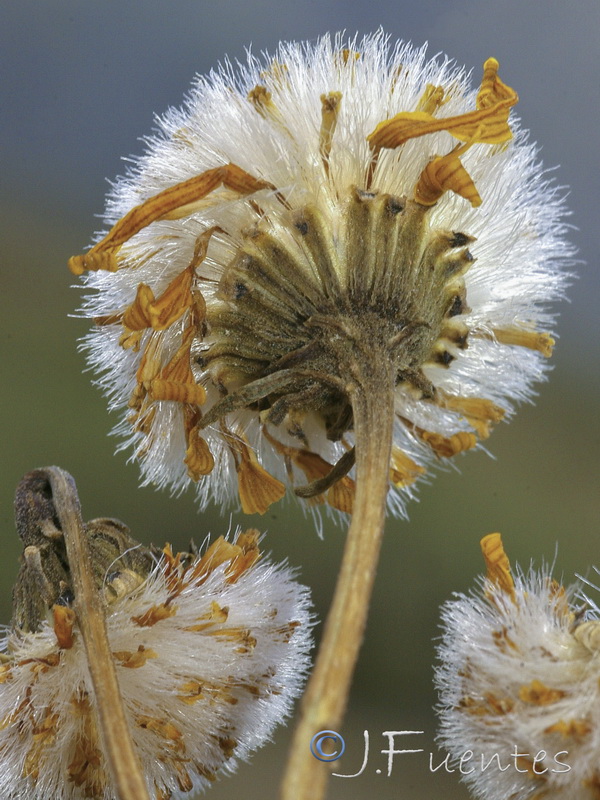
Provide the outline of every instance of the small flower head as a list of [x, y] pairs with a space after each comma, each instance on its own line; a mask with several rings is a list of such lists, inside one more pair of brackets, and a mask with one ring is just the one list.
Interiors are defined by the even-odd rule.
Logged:
[[391, 509], [403, 513], [405, 497], [433, 460], [444, 460], [475, 447], [519, 401], [529, 397], [552, 349], [547, 304], [561, 296], [566, 281], [562, 267], [571, 249], [564, 243], [563, 206], [555, 188], [545, 180], [535, 149], [511, 114], [518, 95], [498, 76], [498, 61], [487, 59], [477, 88], [449, 59], [425, 59], [425, 50], [399, 44], [392, 51], [380, 33], [344, 49], [341, 39], [283, 45], [273, 61], [262, 63], [249, 55], [247, 67], [229, 65], [196, 82], [183, 110], [169, 112], [131, 173], [113, 186], [105, 219], [113, 228], [85, 255], [70, 259], [72, 272], [87, 273], [84, 311], [96, 324], [85, 345], [112, 407], [125, 410], [119, 428], [141, 464], [144, 480], [177, 490], [196, 482], [201, 503], [238, 496], [244, 511], [263, 513], [293, 485], [306, 500], [350, 512], [354, 493], [352, 387], [374, 359], [388, 364], [395, 391], [395, 434], [389, 470]]
[[[492, 534], [481, 541], [489, 573], [476, 594], [460, 595], [442, 608], [444, 630], [436, 679], [440, 694], [441, 742], [452, 756], [476, 798], [488, 800], [538, 800], [597, 800], [600, 790], [600, 609], [581, 594], [581, 585], [566, 589], [554, 580], [547, 569], [512, 574], [498, 534]], [[587, 608], [574, 606], [574, 599], [584, 600]]]
[[[163, 552], [146, 549], [130, 538], [125, 525], [103, 518], [86, 524], [97, 583], [104, 597], [109, 642], [129, 728], [151, 798], [167, 800], [207, 786], [221, 773], [228, 772], [268, 739], [276, 725], [289, 714], [292, 701], [298, 696], [308, 666], [309, 630], [308, 591], [294, 581], [291, 569], [260, 560], [257, 531], [241, 532], [233, 543], [220, 537], [202, 552], [173, 554], [168, 545]], [[0, 657], [0, 797], [8, 799], [28, 797], [37, 800], [109, 800], [116, 796], [104, 750], [94, 692], [82, 636], [77, 624], [61, 538], [47, 525], [36, 533], [36, 544], [26, 544], [14, 598], [12, 627], [5, 632]]]

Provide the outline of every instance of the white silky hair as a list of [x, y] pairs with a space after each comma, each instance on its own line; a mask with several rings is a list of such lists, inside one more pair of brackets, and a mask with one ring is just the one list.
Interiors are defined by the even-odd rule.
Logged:
[[[309, 665], [309, 651], [312, 645], [309, 591], [295, 580], [292, 568], [263, 560], [244, 571], [234, 583], [227, 572], [229, 560], [196, 581], [191, 580], [170, 606], [174, 614], [147, 626], [133, 620], [166, 602], [173, 587], [168, 585], [167, 561], [163, 556], [139, 589], [107, 605], [107, 630], [129, 727], [151, 798], [157, 796], [158, 790], [172, 792], [174, 797], [190, 795], [180, 790], [175, 762], [181, 755], [195, 789], [210, 786], [206, 773], [232, 772], [241, 760], [269, 740], [275, 727], [290, 714], [293, 702], [300, 694]], [[46, 621], [39, 632], [22, 634], [6, 632], [3, 650], [10, 659], [0, 682], [0, 718], [6, 722], [0, 730], [2, 765], [0, 772], [0, 797], [8, 799], [26, 797], [36, 800], [79, 800], [91, 796], [68, 777], [79, 745], [91, 746], [82, 727], [84, 718], [75, 708], [84, 697], [94, 706], [92, 685], [81, 634], [75, 629], [73, 648], [60, 651], [59, 663], [45, 668], [45, 660], [57, 654], [57, 639], [52, 625]], [[209, 620], [217, 602], [227, 617], [198, 631], [198, 619]], [[138, 668], [126, 667], [124, 654], [136, 654], [140, 649], [149, 656]], [[186, 684], [196, 682], [202, 695], [185, 703]], [[234, 754], [227, 759], [220, 741], [235, 739]], [[102, 797], [108, 800], [116, 795], [109, 779]], [[36, 754], [37, 778], [31, 775], [32, 754]], [[43, 737], [44, 721], [50, 720], [48, 739]], [[139, 724], [145, 718], [153, 721], [157, 727]], [[253, 639], [247, 648], [239, 642], [246, 637]], [[161, 724], [173, 724], [160, 735]]]
[[[277, 187], [293, 209], [313, 202], [329, 221], [334, 237], [344, 213], [343, 199], [352, 185], [363, 186], [372, 154], [366, 138], [380, 122], [400, 112], [414, 109], [428, 84], [444, 86], [446, 102], [436, 112], [439, 118], [461, 114], [474, 108], [476, 93], [468, 73], [445, 56], [426, 57], [426, 48], [400, 43], [393, 46], [381, 31], [360, 40], [325, 36], [312, 43], [283, 43], [273, 57], [248, 55], [246, 64], [226, 62], [206, 77], [197, 77], [182, 109], [171, 109], [157, 121], [158, 130], [146, 140], [147, 150], [113, 186], [107, 202], [105, 221], [108, 226], [150, 196], [206, 170], [230, 162]], [[465, 397], [484, 397], [501, 406], [509, 418], [516, 404], [533, 399], [533, 385], [544, 378], [548, 366], [540, 353], [499, 343], [490, 332], [499, 327], [552, 328], [551, 303], [563, 296], [574, 251], [566, 241], [564, 193], [549, 177], [519, 120], [512, 114], [513, 140], [505, 145], [475, 144], [462, 159], [484, 202], [478, 209], [451, 192], [446, 192], [429, 214], [429, 227], [464, 231], [477, 239], [471, 248], [475, 261], [465, 276], [469, 312], [462, 318], [471, 331], [484, 337], [473, 337], [448, 368], [425, 366], [424, 373], [440, 390]], [[156, 221], [122, 246], [121, 255], [133, 269], [88, 273], [82, 313], [90, 318], [110, 314], [132, 303], [139, 283], [151, 285], [157, 296], [189, 263], [198, 235], [214, 224], [228, 231], [228, 240], [214, 236], [199, 271], [199, 285], [208, 305], [215, 302], [215, 286], [235, 252], [236, 236], [256, 219], [248, 200], [222, 191], [217, 199], [184, 219]], [[158, 401], [150, 435], [130, 428], [127, 404], [136, 383], [136, 372], [149, 332], [144, 333], [139, 353], [120, 347], [121, 325], [96, 326], [82, 344], [111, 407], [123, 415], [115, 430], [140, 464], [143, 481], [179, 493], [192, 484], [183, 460], [186, 448], [180, 404]], [[396, 150], [381, 150], [372, 182], [377, 191], [410, 196], [421, 172], [432, 156], [449, 151], [450, 135], [443, 131], [410, 140]], [[204, 430], [216, 467], [195, 484], [200, 506], [237, 502], [235, 464], [218, 426]], [[400, 383], [396, 392], [396, 411], [417, 426], [448, 436], [469, 428], [467, 421], [448, 409], [415, 400]], [[235, 418], [264, 467], [279, 480], [288, 481], [285, 464], [262, 435], [256, 412], [238, 411]], [[325, 177], [320, 152], [321, 94], [339, 90], [342, 100]], [[270, 64], [280, 65], [281, 75], [268, 81], [278, 120], [265, 119], [247, 99], [248, 92], [263, 81]], [[421, 466], [435, 460], [431, 451], [406, 425], [396, 425], [394, 444]], [[342, 456], [345, 446], [328, 440], [316, 423], [309, 438], [311, 450], [333, 464]], [[388, 509], [402, 516], [415, 486], [390, 486]], [[163, 333], [164, 358], [175, 353], [184, 323], [180, 320]], [[258, 194], [265, 216], [276, 224], [282, 208], [270, 190]], [[207, 371], [194, 366], [195, 379], [207, 389], [209, 402], [218, 398]], [[281, 443], [294, 445], [294, 440], [282, 431]], [[343, 47], [350, 48], [344, 60], [340, 54]], [[345, 444], [354, 444], [351, 430]]]
[[[503, 800], [507, 797], [527, 798], [539, 795], [550, 800], [592, 800], [597, 796], [598, 756], [600, 749], [600, 616], [594, 604], [584, 618], [576, 601], [581, 599], [581, 583], [564, 590], [551, 577], [551, 570], [544, 567], [515, 574], [514, 598], [486, 580], [471, 595], [458, 594], [442, 608], [442, 639], [437, 652], [441, 664], [435, 673], [439, 696], [440, 732], [437, 740], [450, 753], [455, 769], [467, 750], [474, 754], [465, 767], [462, 777], [477, 800]], [[543, 750], [547, 755], [536, 764], [537, 779], [527, 772], [526, 762], [515, 763], [514, 753], [528, 754], [530, 764]]]

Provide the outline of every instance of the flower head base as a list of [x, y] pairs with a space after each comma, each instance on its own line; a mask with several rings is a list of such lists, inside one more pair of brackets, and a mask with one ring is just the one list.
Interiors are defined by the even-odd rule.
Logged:
[[[103, 518], [86, 524], [97, 585], [104, 595], [108, 636], [130, 732], [150, 796], [159, 800], [179, 796], [208, 785], [268, 739], [275, 726], [289, 713], [292, 702], [299, 693], [308, 664], [309, 639], [308, 591], [294, 581], [290, 569], [260, 561], [257, 531], [245, 531], [233, 543], [220, 537], [201, 553], [173, 554], [168, 545], [162, 552], [146, 549], [133, 540], [123, 524]], [[12, 626], [3, 639], [0, 665], [0, 795], [5, 798], [29, 797], [44, 800], [91, 798], [103, 800], [117, 796], [103, 747], [96, 702], [83, 639], [76, 620], [62, 539], [47, 525], [36, 532], [36, 544], [27, 541], [15, 593]]]
[[285, 494], [288, 482], [311, 504], [326, 502], [342, 512], [352, 510], [354, 447], [351, 397], [355, 380], [367, 381], [372, 359], [387, 364], [395, 388], [396, 427], [390, 467], [390, 507], [402, 513], [404, 497], [432, 459], [446, 459], [476, 446], [543, 374], [542, 360], [552, 348], [546, 304], [560, 296], [566, 280], [558, 265], [571, 251], [562, 240], [562, 203], [543, 178], [533, 150], [508, 116], [518, 97], [498, 76], [498, 62], [488, 58], [478, 92], [471, 91], [464, 73], [446, 62], [425, 61], [424, 51], [399, 45], [390, 55], [383, 35], [367, 37], [356, 52], [324, 37], [314, 46], [286, 45], [266, 70], [252, 58], [236, 76], [230, 66], [197, 82], [184, 110], [170, 112], [133, 173], [115, 186], [106, 214], [113, 227], [86, 255], [71, 258], [70, 267], [92, 289], [84, 308], [96, 323], [86, 345], [113, 407], [128, 408], [121, 426], [141, 463], [145, 480], [178, 489], [197, 481], [201, 503], [238, 494], [244, 511], [262, 513]]
[[436, 677], [441, 703], [441, 742], [461, 766], [460, 770], [477, 799], [494, 800], [534, 798], [548, 800], [596, 800], [600, 791], [600, 711], [600, 609], [592, 603], [589, 611], [572, 606], [575, 593], [581, 601], [581, 587], [562, 588], [547, 571], [512, 574], [498, 534], [492, 534], [481, 541], [489, 573], [478, 594], [462, 596], [446, 604], [442, 611], [444, 632], [439, 654], [442, 663]]

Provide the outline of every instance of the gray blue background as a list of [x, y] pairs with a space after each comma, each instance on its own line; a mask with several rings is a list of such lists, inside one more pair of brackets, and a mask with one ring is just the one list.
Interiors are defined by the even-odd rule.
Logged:
[[[0, 621], [10, 618], [10, 593], [20, 549], [12, 519], [12, 495], [22, 473], [53, 462], [71, 471], [78, 483], [85, 517], [113, 515], [127, 522], [138, 539], [184, 547], [191, 536], [201, 541], [208, 530], [217, 535], [237, 523], [267, 530], [266, 546], [278, 560], [287, 557], [313, 589], [317, 612], [322, 619], [332, 592], [345, 532], [326, 523], [323, 542], [295, 506], [274, 507], [262, 518], [242, 518], [242, 514], [197, 513], [191, 494], [176, 499], [137, 485], [137, 472], [107, 435], [113, 424], [99, 391], [92, 387], [75, 343], [86, 331], [86, 323], [70, 317], [80, 303], [65, 261], [85, 248], [98, 223], [108, 179], [124, 171], [121, 157], [143, 151], [139, 137], [151, 132], [154, 114], [180, 103], [195, 72], [205, 73], [225, 56], [244, 58], [244, 47], [273, 52], [280, 39], [313, 39], [325, 31], [370, 32], [381, 26], [393, 37], [428, 43], [430, 55], [443, 51], [480, 73], [481, 63], [491, 54], [500, 60], [502, 78], [520, 94], [518, 113], [541, 146], [545, 166], [559, 165], [556, 181], [570, 187], [572, 239], [579, 248], [578, 278], [560, 308], [559, 339], [549, 382], [541, 386], [536, 406], [524, 406], [511, 425], [501, 425], [488, 444], [497, 461], [481, 453], [469, 454], [420, 491], [420, 502], [410, 506], [410, 523], [389, 520], [368, 630], [343, 728], [348, 754], [335, 771], [351, 773], [359, 769], [364, 729], [371, 731], [371, 759], [361, 778], [332, 780], [330, 798], [466, 798], [454, 775], [430, 773], [426, 754], [397, 757], [392, 777], [385, 777], [384, 730], [424, 730], [399, 746], [431, 748], [434, 731], [432, 669], [439, 605], [455, 591], [467, 590], [482, 567], [477, 540], [490, 530], [502, 530], [509, 555], [523, 564], [556, 558], [556, 573], [567, 581], [600, 560], [598, 535], [599, 231], [598, 209], [600, 96], [598, 77], [599, 0], [432, 0], [384, 2], [315, 0], [230, 0], [64, 1], [3, 0], [0, 10], [0, 224], [1, 228], [0, 339], [2, 343], [0, 497]], [[274, 797], [285, 757], [289, 727], [235, 775], [209, 790], [213, 800], [242, 796], [249, 799]]]

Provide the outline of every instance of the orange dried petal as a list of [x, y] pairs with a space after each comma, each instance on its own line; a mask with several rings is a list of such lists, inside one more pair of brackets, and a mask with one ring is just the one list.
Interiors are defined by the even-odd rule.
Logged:
[[192, 288], [194, 277], [194, 271], [193, 266], [185, 269], [171, 281], [159, 298], [150, 302], [147, 308], [151, 327], [156, 330], [163, 330], [167, 328], [181, 316], [192, 305]]
[[459, 140], [491, 144], [500, 144], [511, 139], [512, 135], [508, 122], [509, 109], [518, 102], [518, 95], [514, 90], [504, 84], [497, 76], [498, 62], [494, 59], [488, 59], [484, 65], [484, 74], [477, 102], [476, 110], [455, 116], [439, 119], [424, 111], [402, 112], [387, 120], [381, 122], [367, 138], [373, 150], [384, 148], [396, 148], [410, 139], [444, 130]]
[[446, 191], [451, 191], [468, 200], [474, 208], [481, 205], [482, 200], [471, 178], [454, 151], [444, 156], [435, 158], [429, 162], [421, 174], [414, 190], [414, 199], [422, 205], [429, 206], [434, 205]]
[[557, 689], [552, 689], [548, 687], [539, 680], [535, 679], [530, 684], [521, 687], [519, 691], [519, 698], [524, 702], [540, 706], [553, 704], [567, 695], [565, 691]]
[[251, 529], [240, 534], [236, 540], [236, 544], [240, 549], [241, 552], [232, 559], [230, 564], [226, 569], [225, 573], [227, 576], [226, 583], [235, 583], [243, 573], [255, 564], [260, 558], [259, 542], [260, 534], [256, 529]]
[[493, 107], [496, 104], [503, 101], [512, 100], [516, 103], [518, 98], [514, 90], [502, 82], [498, 75], [499, 63], [495, 58], [489, 58], [484, 63], [482, 81], [477, 97], [476, 104], [477, 109]]
[[73, 630], [76, 620], [76, 615], [74, 610], [70, 607], [59, 605], [52, 606], [53, 616], [53, 627], [60, 648], [65, 649], [69, 649], [73, 647], [74, 641], [74, 635]]
[[592, 730], [591, 723], [584, 719], [572, 719], [567, 722], [561, 719], [556, 723], [544, 729], [544, 733], [559, 733], [565, 738], [570, 738], [581, 739], [588, 735]]
[[236, 461], [236, 467], [238, 478], [238, 491], [244, 513], [255, 513], [264, 514], [272, 504], [281, 499], [284, 495], [286, 490], [285, 485], [267, 472], [259, 463], [253, 451], [245, 445], [240, 445], [240, 459]]
[[333, 137], [337, 124], [342, 97], [342, 92], [335, 91], [319, 96], [322, 104], [321, 117], [321, 125], [319, 135], [319, 149], [324, 166], [327, 174], [329, 174], [329, 157], [332, 145]]
[[149, 659], [153, 659], [158, 657], [155, 651], [150, 648], [146, 648], [141, 644], [135, 652], [127, 651], [121, 651], [113, 652], [113, 655], [116, 660], [120, 662], [120, 666], [128, 668], [139, 668], [145, 665], [146, 661]]
[[514, 345], [523, 347], [540, 352], [544, 357], [551, 357], [555, 340], [547, 333], [515, 327], [493, 329], [493, 333], [497, 341], [503, 344]]
[[501, 536], [499, 533], [491, 533], [482, 538], [480, 543], [487, 570], [487, 577], [489, 581], [497, 586], [514, 600], [515, 599], [514, 582], [511, 572], [510, 563], [503, 547]]
[[444, 99], [445, 93], [443, 86], [436, 86], [432, 84], [427, 84], [424, 92], [418, 102], [416, 111], [426, 113], [432, 116], [448, 99]]
[[206, 401], [206, 393], [203, 387], [199, 384], [185, 383], [181, 383], [174, 381], [169, 381], [157, 378], [151, 382], [148, 392], [149, 399], [152, 401], [171, 401], [188, 404], [201, 405]]
[[419, 465], [413, 460], [397, 446], [393, 446], [391, 456], [390, 480], [396, 486], [400, 488], [410, 485], [421, 475], [426, 472], [425, 468]]
[[142, 354], [136, 374], [136, 380], [138, 384], [143, 386], [157, 377], [161, 369], [162, 363], [162, 352], [164, 337], [163, 333], [153, 333], [150, 337]]
[[484, 398], [471, 397], [467, 398], [458, 396], [442, 395], [440, 398], [439, 404], [443, 407], [459, 412], [477, 432], [478, 436], [482, 439], [488, 438], [491, 430], [491, 426], [501, 421], [505, 415], [505, 410], [491, 401]]
[[203, 555], [196, 563], [190, 573], [189, 577], [190, 581], [196, 582], [203, 578], [207, 577], [211, 572], [221, 564], [232, 559], [241, 552], [240, 548], [230, 542], [226, 541], [222, 535], [211, 544]]
[[152, 378], [147, 384], [148, 395], [151, 400], [156, 401], [160, 400], [171, 401], [194, 405], [202, 405], [206, 399], [206, 393], [204, 387], [196, 382], [191, 367], [191, 347], [195, 332], [194, 328], [190, 326], [183, 332], [181, 345], [157, 377]]
[[188, 474], [194, 481], [198, 481], [201, 477], [210, 474], [214, 467], [214, 458], [206, 441], [203, 437], [199, 435], [199, 430], [196, 425], [190, 432], [188, 436], [188, 447], [185, 454], [184, 463], [186, 464]]
[[113, 251], [102, 251], [98, 252], [91, 250], [88, 253], [71, 257], [68, 261], [68, 267], [72, 274], [78, 276], [82, 275], [85, 271], [94, 271], [103, 270], [111, 272], [117, 271], [118, 267], [118, 263], [116, 255]]
[[158, 605], [154, 605], [145, 612], [143, 614], [131, 617], [131, 620], [140, 627], [150, 627], [160, 621], [171, 617], [175, 615], [177, 611], [177, 606], [162, 603]]
[[172, 219], [187, 215], [193, 210], [193, 206], [221, 185], [242, 195], [250, 194], [265, 188], [275, 188], [267, 182], [256, 178], [235, 164], [228, 164], [210, 169], [185, 181], [176, 184], [151, 197], [132, 209], [114, 225], [107, 235], [86, 254], [72, 257], [69, 261], [69, 269], [75, 274], [81, 274], [87, 269], [109, 269], [113, 271], [117, 268], [116, 251], [127, 241], [144, 228], [156, 221], [168, 218]]
[[327, 492], [327, 500], [330, 505], [340, 511], [351, 514], [353, 511], [355, 492], [355, 481], [349, 477], [345, 476], [336, 482]]
[[438, 456], [448, 458], [473, 448], [477, 443], [477, 439], [474, 434], [462, 431], [456, 433], [449, 437], [444, 437], [442, 434], [420, 430], [416, 430], [420, 437]]
[[131, 331], [139, 331], [152, 326], [148, 309], [151, 303], [155, 302], [155, 297], [153, 291], [148, 285], [142, 283], [138, 285], [135, 299], [125, 311], [122, 318], [123, 325]]

